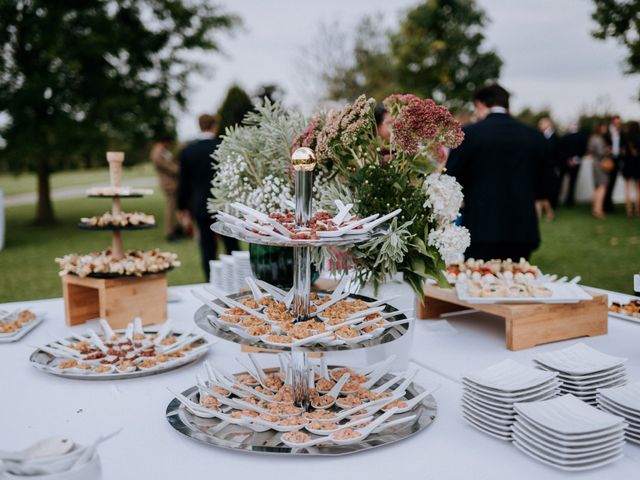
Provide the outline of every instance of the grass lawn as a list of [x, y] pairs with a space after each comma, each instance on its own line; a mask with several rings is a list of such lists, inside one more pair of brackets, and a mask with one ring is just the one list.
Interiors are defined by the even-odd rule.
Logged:
[[[108, 167], [82, 170], [64, 171], [52, 174], [50, 181], [52, 189], [67, 187], [89, 185], [97, 183], [103, 183], [108, 184], [109, 176]], [[26, 174], [14, 175], [10, 173], [0, 173], [0, 190], [2, 190], [5, 197], [18, 194], [31, 192], [35, 191], [37, 185], [36, 180], [36, 175], [31, 173]], [[123, 178], [125, 185], [127, 179], [152, 176], [156, 175], [150, 163], [143, 163], [127, 168], [125, 163]]]
[[[60, 224], [52, 229], [30, 226], [34, 208], [30, 205], [8, 208], [6, 212], [6, 247], [0, 254], [0, 302], [55, 297], [61, 296], [61, 285], [53, 258], [72, 252], [88, 252], [103, 249], [110, 245], [109, 233], [80, 231], [74, 227], [80, 217], [99, 214], [111, 208], [108, 200], [78, 199], [54, 202]], [[542, 246], [531, 259], [545, 271], [570, 276], [581, 275], [583, 284], [632, 293], [632, 275], [640, 270], [640, 220], [627, 218], [621, 214], [599, 221], [590, 216], [588, 206], [559, 210], [555, 222], [541, 224], [543, 239]], [[157, 229], [124, 233], [125, 247], [147, 249], [155, 247], [177, 252], [183, 264], [168, 275], [171, 286], [204, 281], [197, 244], [190, 240], [173, 243], [164, 242], [161, 225]], [[153, 214], [162, 222], [163, 198], [157, 193], [148, 198], [127, 200], [124, 204], [127, 211], [137, 210]]]

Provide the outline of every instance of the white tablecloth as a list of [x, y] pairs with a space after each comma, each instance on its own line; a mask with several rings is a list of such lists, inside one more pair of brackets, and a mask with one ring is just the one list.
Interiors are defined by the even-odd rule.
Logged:
[[[165, 419], [165, 409], [172, 396], [165, 387], [181, 390], [194, 385], [194, 376], [203, 367], [198, 364], [161, 375], [128, 381], [97, 382], [62, 379], [37, 371], [26, 361], [35, 346], [66, 334], [62, 299], [0, 305], [0, 309], [22, 306], [48, 312], [48, 319], [19, 343], [0, 345], [0, 449], [20, 448], [46, 435], [61, 434], [83, 442], [123, 426], [123, 433], [100, 447], [105, 480], [151, 479], [172, 480], [191, 478], [274, 479], [384, 478], [443, 479], [561, 479], [569, 475], [530, 459], [509, 444], [480, 433], [463, 421], [460, 406], [461, 388], [459, 382], [460, 373], [487, 366], [506, 358], [529, 364], [535, 352], [553, 350], [576, 342], [568, 341], [518, 352], [505, 350], [502, 322], [471, 315], [454, 317], [449, 320], [454, 333], [431, 321], [417, 321], [411, 356], [421, 367], [417, 380], [422, 385], [442, 384], [435, 396], [438, 402], [438, 416], [428, 429], [405, 441], [368, 452], [336, 458], [298, 458], [240, 453], [209, 447], [185, 437], [171, 428]], [[640, 325], [611, 318], [608, 335], [580, 340], [604, 352], [628, 357], [629, 377], [640, 381]], [[574, 475], [586, 479], [637, 479], [640, 471], [640, 447], [628, 444], [623, 459], [601, 469]], [[170, 317], [185, 328], [193, 328], [193, 314], [199, 304], [190, 297], [187, 286], [170, 289], [182, 297], [182, 301], [169, 305]], [[221, 340], [209, 353], [208, 359], [230, 370], [238, 368], [233, 359], [239, 351], [238, 346]], [[349, 361], [365, 363], [365, 352], [348, 352]], [[411, 305], [412, 299], [409, 293], [396, 306]], [[401, 287], [385, 285], [383, 296]], [[346, 361], [345, 356], [338, 353], [330, 355], [338, 362]], [[369, 357], [389, 354], [385, 351], [369, 353]], [[400, 350], [409, 351], [406, 342]]]

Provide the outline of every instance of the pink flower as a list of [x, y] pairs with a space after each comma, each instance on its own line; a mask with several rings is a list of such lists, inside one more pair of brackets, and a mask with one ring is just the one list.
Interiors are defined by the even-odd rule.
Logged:
[[315, 150], [319, 133], [322, 129], [323, 125], [323, 121], [321, 117], [315, 116], [308, 125], [293, 141], [291, 149], [294, 150], [301, 147], [307, 147]]
[[431, 99], [421, 99], [417, 97], [401, 96], [404, 98], [392, 100], [395, 102], [406, 101], [406, 105], [400, 109], [399, 113], [392, 123], [393, 141], [395, 147], [402, 152], [413, 155], [418, 153], [421, 146], [429, 148], [436, 142], [446, 147], [454, 148], [460, 145], [464, 137], [460, 124], [450, 113], [446, 107], [437, 104]]

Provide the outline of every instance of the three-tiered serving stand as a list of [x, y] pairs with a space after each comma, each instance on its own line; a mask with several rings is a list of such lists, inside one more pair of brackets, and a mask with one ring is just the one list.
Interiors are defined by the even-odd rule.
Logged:
[[[96, 318], [104, 318], [115, 328], [124, 328], [136, 317], [140, 317], [144, 325], [161, 323], [167, 320], [167, 277], [165, 271], [138, 276], [114, 274], [91, 274], [85, 278], [66, 273], [62, 278], [67, 326], [77, 325]], [[144, 193], [134, 192], [126, 195], [115, 190], [121, 187], [122, 167], [125, 156], [123, 152], [107, 152], [106, 157], [109, 165], [110, 185], [115, 191], [110, 194], [89, 194], [88, 198], [104, 198], [111, 199], [113, 216], [121, 214], [121, 198], [142, 198]], [[124, 257], [122, 230], [138, 230], [155, 227], [155, 225], [123, 226], [87, 226], [80, 223], [78, 228], [94, 231], [112, 231], [111, 256], [118, 261]]]
[[[429, 395], [403, 416], [415, 415], [415, 420], [381, 433], [371, 435], [362, 442], [348, 445], [334, 445], [321, 448], [291, 448], [281, 443], [279, 432], [271, 431], [258, 433], [239, 425], [224, 425], [221, 420], [200, 418], [192, 414], [175, 398], [167, 408], [167, 419], [175, 429], [190, 437], [218, 447], [250, 452], [295, 455], [342, 455], [361, 451], [399, 441], [413, 435], [429, 426], [436, 416], [436, 402], [433, 395]], [[327, 237], [317, 240], [286, 240], [272, 237], [255, 235], [238, 229], [223, 220], [219, 220], [210, 227], [214, 232], [252, 243], [275, 246], [290, 247], [294, 248], [293, 314], [297, 322], [305, 321], [310, 318], [311, 268], [311, 248], [328, 247], [344, 247], [369, 240], [373, 236], [386, 234], [384, 228], [363, 234], [338, 237]], [[380, 336], [360, 343], [331, 346], [312, 345], [295, 347], [275, 346], [259, 341], [248, 339], [231, 331], [220, 328], [219, 324], [209, 319], [213, 311], [205, 304], [195, 312], [195, 323], [204, 330], [218, 337], [238, 344], [256, 347], [263, 351], [290, 353], [293, 367], [292, 385], [296, 404], [306, 409], [309, 405], [308, 373], [310, 352], [324, 352], [367, 348], [397, 340], [408, 332], [409, 326], [405, 324], [389, 328]], [[314, 152], [308, 148], [299, 148], [292, 155], [295, 186], [295, 219], [298, 227], [306, 227], [312, 216], [312, 199], [313, 171], [316, 165]], [[405, 397], [410, 400], [423, 390], [411, 383]], [[197, 386], [182, 393], [190, 399], [197, 394]], [[349, 298], [372, 301], [376, 299], [352, 293]], [[391, 322], [407, 318], [402, 313], [387, 319]], [[229, 298], [242, 298], [247, 293], [235, 293]], [[391, 312], [397, 310], [387, 304], [384, 311]], [[380, 381], [385, 381], [391, 378], [388, 374]], [[221, 301], [217, 300], [218, 305], [225, 306]]]

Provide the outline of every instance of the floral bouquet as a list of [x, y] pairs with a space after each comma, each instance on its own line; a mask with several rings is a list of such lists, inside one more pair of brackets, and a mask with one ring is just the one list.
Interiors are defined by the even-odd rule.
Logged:
[[437, 160], [446, 148], [456, 148], [464, 137], [459, 125], [445, 107], [413, 95], [392, 95], [383, 102], [389, 116], [391, 135], [388, 142], [379, 136], [374, 116], [375, 100], [362, 96], [341, 110], [317, 115], [308, 122], [298, 113], [285, 111], [280, 105], [266, 103], [248, 115], [241, 126], [227, 130], [214, 157], [217, 168], [209, 208], [212, 213], [237, 200], [264, 212], [291, 208], [293, 188], [290, 166], [290, 151], [302, 146], [312, 148], [316, 153], [317, 164], [314, 183], [314, 202], [317, 208], [332, 212], [336, 211], [335, 200], [355, 204], [352, 213], [360, 217], [387, 213], [401, 207], [402, 213], [391, 222], [389, 233], [341, 251], [324, 249], [317, 259], [318, 264], [326, 254], [332, 257], [331, 268], [342, 274], [352, 270], [361, 285], [371, 280], [375, 287], [399, 272], [421, 297], [423, 284], [429, 277], [446, 286], [445, 264], [459, 259], [469, 244], [468, 230], [455, 224], [463, 198], [460, 185], [452, 177], [436, 172]]
[[370, 281], [377, 286], [399, 271], [421, 298], [423, 283], [431, 277], [441, 285], [448, 285], [443, 273], [447, 263], [458, 260], [469, 245], [469, 234], [465, 228], [455, 225], [463, 199], [461, 186], [450, 176], [436, 172], [436, 166], [445, 148], [455, 148], [463, 141], [463, 133], [459, 124], [445, 107], [413, 95], [391, 95], [383, 103], [389, 118], [391, 134], [388, 142], [379, 137], [374, 116], [375, 100], [361, 96], [351, 105], [346, 105], [342, 110], [314, 118], [303, 132], [294, 140], [293, 147], [307, 146], [315, 150], [318, 164], [325, 165], [330, 174], [321, 199], [321, 208], [335, 210], [334, 200], [339, 199], [346, 203], [354, 203], [354, 214], [364, 217], [377, 213], [382, 214], [401, 208], [403, 212], [392, 221], [389, 234], [351, 247], [346, 251], [346, 258], [334, 258], [331, 267], [339, 271], [352, 270], [360, 284]]

